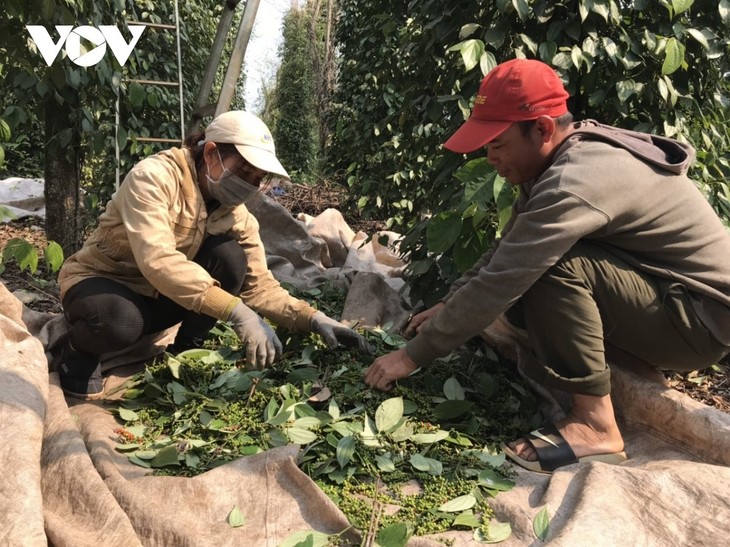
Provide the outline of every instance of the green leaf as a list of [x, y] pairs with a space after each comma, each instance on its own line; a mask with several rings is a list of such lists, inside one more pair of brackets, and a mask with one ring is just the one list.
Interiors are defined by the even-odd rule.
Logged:
[[435, 476], [439, 476], [443, 471], [443, 466], [440, 461], [430, 458], [425, 457], [420, 454], [415, 454], [410, 457], [409, 461], [414, 468], [420, 471], [426, 472]]
[[377, 464], [380, 471], [385, 472], [392, 472], [396, 470], [395, 466], [393, 462], [389, 457], [382, 455], [376, 455], [375, 458]]
[[548, 41], [540, 44], [538, 48], [539, 58], [546, 63], [550, 64], [557, 52], [557, 44], [552, 41]]
[[476, 39], [465, 40], [461, 45], [460, 51], [465, 67], [465, 71], [470, 71], [478, 64], [485, 49], [485, 45], [483, 41]]
[[512, 3], [521, 21], [525, 22], [528, 18], [529, 14], [529, 5], [527, 0], [512, 0]]
[[482, 25], [475, 23], [471, 23], [465, 25], [461, 27], [459, 34], [459, 39], [463, 39], [469, 36], [478, 30]]
[[730, 0], [720, 0], [718, 8], [722, 22], [726, 25], [730, 25]]
[[11, 132], [10, 127], [6, 121], [0, 118], [0, 142], [8, 141], [11, 136]]
[[675, 38], [673, 37], [668, 39], [665, 48], [665, 58], [662, 67], [662, 75], [672, 74], [681, 67], [684, 62], [685, 46]]
[[180, 380], [180, 375], [179, 371], [181, 364], [177, 359], [170, 357], [167, 361], [167, 365], [173, 377]]
[[54, 241], [50, 241], [44, 252], [44, 258], [50, 269], [54, 273], [58, 272], [64, 261], [64, 255], [62, 247]]
[[375, 425], [378, 432], [390, 432], [399, 426], [399, 422], [403, 417], [403, 400], [401, 397], [389, 398], [381, 404], [376, 411], [375, 416]]
[[377, 535], [376, 540], [377, 544], [383, 547], [404, 547], [411, 535], [411, 531], [406, 523], [399, 522], [392, 524], [381, 529]]
[[285, 433], [291, 442], [297, 444], [308, 444], [317, 440], [317, 434], [309, 430], [292, 427], [285, 429]]
[[436, 254], [443, 253], [455, 242], [461, 231], [462, 225], [462, 220], [461, 215], [457, 212], [444, 211], [433, 217], [429, 222], [426, 229], [427, 242], [428, 250]]
[[321, 427], [322, 423], [320, 419], [315, 416], [306, 416], [301, 418], [296, 419], [292, 424], [293, 427], [301, 428], [310, 430], [316, 428]]
[[23, 239], [17, 238], [12, 238], [6, 245], [3, 251], [2, 256], [3, 262], [10, 258], [15, 260], [22, 271], [27, 268], [32, 273], [37, 272], [38, 260], [38, 255], [37, 251], [33, 245]]
[[118, 410], [118, 414], [121, 419], [127, 422], [131, 421], [135, 421], [139, 419], [139, 417], [137, 413], [131, 410], [121, 407]]
[[672, 0], [671, 2], [675, 17], [680, 14], [688, 10], [693, 4], [695, 0]]
[[462, 415], [471, 409], [474, 403], [464, 400], [449, 400], [441, 403], [432, 410], [435, 417], [441, 420], [446, 420], [455, 418]]
[[482, 54], [480, 58], [480, 69], [483, 75], [488, 74], [491, 70], [497, 66], [497, 62], [495, 56], [489, 51], [485, 50]]
[[120, 126], [118, 127], [117, 142], [120, 151], [124, 151], [128, 141], [128, 132], [124, 127]]
[[510, 537], [512, 532], [510, 523], [504, 523], [494, 520], [490, 520], [488, 527], [488, 534], [486, 537], [481, 529], [475, 530], [473, 537], [478, 543], [489, 544], [501, 543]]
[[277, 546], [280, 547], [300, 547], [304, 545], [312, 547], [326, 547], [329, 543], [330, 535], [316, 531], [300, 531], [292, 534]]
[[214, 350], [202, 348], [193, 348], [184, 351], [177, 354], [177, 359], [200, 360], [208, 356], [215, 351]]
[[354, 436], [347, 436], [340, 439], [336, 448], [336, 455], [337, 461], [341, 468], [344, 468], [351, 460], [355, 452], [356, 444], [356, 440]]
[[228, 515], [227, 520], [228, 523], [231, 528], [235, 528], [243, 526], [245, 522], [245, 518], [242, 512], [238, 506], [234, 505]]
[[462, 400], [466, 397], [462, 386], [454, 376], [449, 377], [444, 384], [443, 390], [445, 395], [447, 399], [452, 400]]
[[701, 30], [691, 28], [686, 31], [706, 49], [710, 49], [709, 41], [714, 39], [714, 35], [709, 30], [705, 29]]
[[340, 417], [340, 410], [338, 405], [335, 399], [334, 398], [330, 400], [327, 413], [328, 412], [336, 422]]
[[293, 404], [295, 404], [295, 401], [288, 399], [284, 401], [284, 402], [274, 417], [265, 422], [271, 425], [281, 425], [285, 423], [290, 420], [293, 416], [294, 412]]
[[547, 505], [545, 505], [536, 515], [533, 520], [533, 530], [537, 538], [545, 542], [549, 532], [549, 528], [550, 518], [548, 512]]
[[180, 466], [177, 447], [173, 444], [162, 448], [152, 460], [150, 460], [150, 465], [155, 468], [170, 466]]
[[422, 433], [414, 434], [410, 436], [410, 440], [419, 444], [432, 444], [440, 441], [445, 439], [449, 437], [449, 432], [443, 430], [439, 430], [431, 433]]
[[454, 526], [465, 526], [471, 528], [476, 528], [481, 526], [480, 519], [474, 515], [473, 511], [467, 510], [458, 515], [454, 520], [452, 524]]
[[444, 503], [438, 507], [438, 511], [451, 512], [462, 512], [472, 508], [476, 504], [476, 500], [475, 496], [470, 494], [457, 497]]
[[498, 472], [491, 469], [486, 469], [481, 471], [478, 477], [479, 486], [484, 486], [492, 490], [507, 491], [511, 490], [516, 484], [514, 480], [505, 477], [498, 473]]

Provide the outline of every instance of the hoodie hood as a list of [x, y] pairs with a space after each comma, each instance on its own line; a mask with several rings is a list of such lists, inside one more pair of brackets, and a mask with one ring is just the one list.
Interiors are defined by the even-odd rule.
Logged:
[[640, 159], [659, 168], [678, 175], [685, 174], [695, 159], [695, 150], [689, 145], [667, 137], [637, 132], [600, 124], [594, 120], [586, 120], [576, 124], [574, 131], [567, 140], [599, 140], [625, 149]]

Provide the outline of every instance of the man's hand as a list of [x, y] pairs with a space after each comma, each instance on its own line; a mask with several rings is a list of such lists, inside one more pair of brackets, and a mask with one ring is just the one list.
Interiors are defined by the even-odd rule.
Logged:
[[257, 369], [262, 369], [270, 365], [279, 358], [283, 350], [282, 345], [272, 328], [267, 323], [251, 309], [240, 301], [233, 309], [228, 319], [241, 342], [246, 345], [246, 354], [247, 362]]
[[361, 351], [365, 353], [371, 353], [372, 351], [365, 338], [354, 330], [331, 318], [319, 310], [310, 318], [310, 328], [315, 332], [321, 335], [330, 348], [334, 348], [341, 344], [346, 347], [351, 348], [356, 347]]
[[364, 378], [365, 383], [379, 390], [388, 391], [392, 389], [394, 381], [409, 375], [419, 367], [409, 356], [404, 348], [380, 357], [375, 360], [369, 368], [365, 371]]
[[424, 311], [414, 316], [411, 320], [404, 333], [405, 338], [409, 339], [412, 338], [419, 333], [422, 327], [435, 315], [443, 309], [446, 305], [442, 302], [439, 303]]

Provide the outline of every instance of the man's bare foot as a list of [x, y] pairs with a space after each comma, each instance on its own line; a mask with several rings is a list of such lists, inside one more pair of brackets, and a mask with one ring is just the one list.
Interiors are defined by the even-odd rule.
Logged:
[[[612, 405], [610, 395], [601, 397], [573, 394], [573, 410], [567, 418], [555, 424], [559, 431], [573, 450], [577, 458], [592, 455], [613, 453], [622, 451], [624, 447], [623, 439], [616, 423]], [[507, 444], [510, 448], [516, 452], [518, 456], [528, 461], [537, 461], [537, 455], [531, 444], [523, 438]]]

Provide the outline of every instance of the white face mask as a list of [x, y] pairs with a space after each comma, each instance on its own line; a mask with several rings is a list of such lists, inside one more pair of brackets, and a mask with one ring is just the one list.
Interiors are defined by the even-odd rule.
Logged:
[[[247, 203], [261, 196], [266, 190], [268, 186], [264, 181], [258, 186], [256, 186], [235, 175], [225, 166], [223, 172], [219, 178], [214, 180], [209, 174], [207, 175], [208, 189], [211, 197], [219, 202], [222, 206], [234, 207], [238, 205]], [[219, 161], [223, 164], [219, 154]]]

